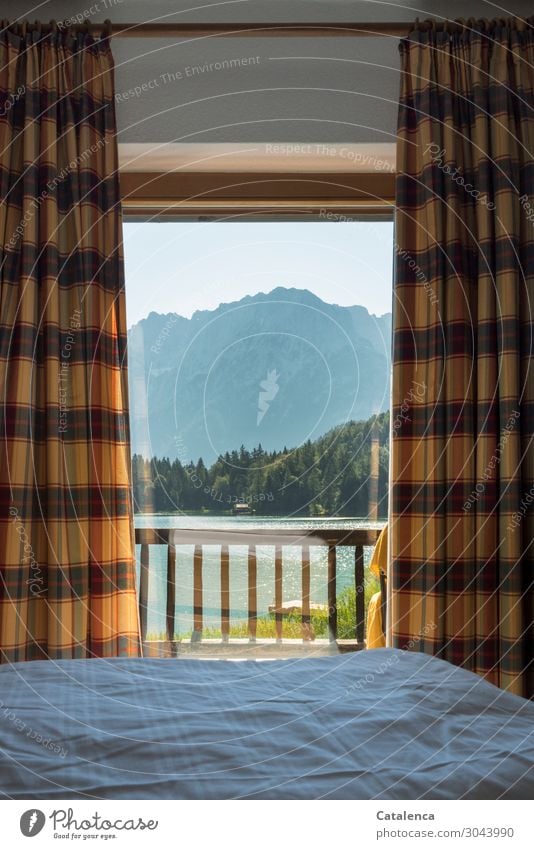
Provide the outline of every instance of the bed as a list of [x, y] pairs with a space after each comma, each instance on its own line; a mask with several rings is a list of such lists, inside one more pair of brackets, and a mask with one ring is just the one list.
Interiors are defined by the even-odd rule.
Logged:
[[0, 666], [0, 778], [2, 798], [18, 799], [407, 799], [531, 799], [534, 795], [534, 704], [498, 689], [469, 672], [423, 654], [383, 649], [350, 654], [269, 661], [127, 659], [26, 662]]

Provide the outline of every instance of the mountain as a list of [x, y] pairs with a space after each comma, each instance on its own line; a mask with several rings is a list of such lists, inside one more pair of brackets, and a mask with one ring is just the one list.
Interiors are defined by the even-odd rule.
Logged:
[[307, 290], [279, 287], [266, 294], [260, 293], [232, 303], [221, 303], [216, 310], [196, 311], [190, 319], [171, 313], [165, 315], [152, 313], [129, 330], [130, 400], [133, 454], [177, 458], [185, 463], [202, 457], [207, 464], [237, 445], [273, 450], [314, 440], [333, 427], [350, 420], [362, 420], [389, 408], [391, 314], [376, 317], [361, 306], [344, 307], [327, 303]]

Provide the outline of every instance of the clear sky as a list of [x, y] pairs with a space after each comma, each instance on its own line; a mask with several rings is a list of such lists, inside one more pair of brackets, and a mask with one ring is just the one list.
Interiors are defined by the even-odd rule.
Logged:
[[215, 309], [220, 303], [238, 300], [247, 295], [270, 291], [278, 286], [308, 289], [327, 302], [343, 305], [363, 304], [372, 314], [381, 315], [392, 310], [393, 223], [389, 222], [279, 222], [203, 222], [179, 223], [161, 222], [125, 223], [124, 230], [128, 327], [145, 317], [152, 311], [162, 313], [175, 312], [188, 318], [199, 309]]

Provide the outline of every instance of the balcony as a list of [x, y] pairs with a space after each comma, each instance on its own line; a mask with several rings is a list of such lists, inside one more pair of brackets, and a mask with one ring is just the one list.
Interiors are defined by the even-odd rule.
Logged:
[[[365, 603], [366, 563], [381, 528], [354, 529], [338, 528], [281, 528], [202, 528], [192, 529], [136, 528], [135, 537], [138, 553], [139, 610], [141, 634], [146, 656], [282, 657], [303, 652], [326, 653], [365, 649]], [[350, 635], [338, 639], [338, 574], [341, 555], [343, 559], [344, 584], [347, 590], [347, 564], [350, 563], [351, 581], [354, 591], [354, 620]], [[245, 636], [232, 635], [230, 561], [235, 552], [241, 552], [240, 563], [233, 566], [246, 588]], [[151, 609], [151, 582], [156, 580], [156, 566], [150, 559], [158, 555], [158, 579], [164, 595], [164, 633], [154, 635], [149, 632], [149, 613]], [[213, 588], [206, 584], [205, 568], [208, 547], [212, 574], [216, 556], [218, 608], [215, 629], [213, 614]], [[191, 610], [191, 627], [185, 636], [177, 627], [176, 612], [178, 603]], [[312, 560], [315, 578], [319, 576], [326, 604], [312, 602]], [[299, 599], [292, 594], [292, 610], [288, 610], [288, 598], [284, 599], [284, 579], [289, 577], [300, 590]], [[327, 622], [326, 636], [317, 638], [311, 626], [319, 610]], [[265, 578], [270, 581], [267, 591], [272, 594], [272, 603], [258, 609], [258, 582], [265, 592]], [[293, 624], [298, 621], [300, 638], [283, 636], [284, 622], [290, 613]], [[258, 636], [258, 622], [263, 625], [267, 618], [272, 620], [273, 637]], [[206, 622], [205, 596], [208, 591], [211, 595], [210, 622]], [[189, 592], [182, 592], [184, 569], [190, 582]], [[266, 557], [275, 568], [265, 568]]]

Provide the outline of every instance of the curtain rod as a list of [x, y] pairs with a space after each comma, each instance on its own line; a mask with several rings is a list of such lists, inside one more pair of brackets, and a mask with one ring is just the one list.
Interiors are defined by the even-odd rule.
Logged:
[[26, 34], [26, 30], [35, 29], [44, 33], [52, 30], [81, 32], [87, 32], [95, 36], [103, 35], [107, 36], [140, 38], [149, 37], [180, 37], [186, 39], [206, 37], [269, 37], [273, 36], [310, 37], [332, 37], [361, 36], [365, 37], [388, 36], [400, 38], [408, 35], [414, 27], [425, 29], [431, 26], [441, 27], [440, 22], [429, 19], [423, 22], [367, 22], [353, 23], [349, 22], [307, 23], [281, 22], [192, 23], [176, 22], [153, 22], [113, 23], [108, 19], [101, 23], [93, 23], [88, 20], [82, 20], [81, 16], [57, 21], [53, 20], [48, 23], [38, 22], [0, 20], [0, 28]]
[[[491, 20], [457, 19], [453, 21], [428, 18], [422, 21], [408, 22], [327, 22], [317, 23], [273, 22], [203, 23], [161, 22], [112, 23], [109, 19], [100, 24], [66, 18], [63, 22], [52, 21], [48, 24], [36, 22], [34, 26], [44, 32], [52, 29], [90, 32], [94, 36], [102, 35], [123, 38], [157, 38], [161, 37], [191, 39], [209, 37], [379, 37], [405, 38], [414, 30], [425, 31], [431, 29], [438, 31], [460, 32], [480, 24], [484, 28], [522, 19], [495, 19]], [[24, 32], [33, 25], [26, 22], [11, 24], [7, 21], [0, 21], [1, 27]], [[534, 26], [534, 17], [522, 22], [527, 26]]]
[[[365, 37], [388, 36], [398, 38], [406, 37], [414, 26], [412, 22], [311, 23], [273, 22], [253, 23], [185, 23], [181, 22], [139, 23], [113, 23], [108, 30], [109, 34], [115, 37], [149, 38], [176, 37], [187, 39], [206, 37]], [[93, 34], [100, 34], [106, 25], [88, 23], [88, 30]]]
[[[381, 37], [405, 38], [414, 30], [427, 31], [432, 29], [452, 33], [457, 33], [480, 26], [485, 30], [495, 26], [523, 25], [528, 28], [534, 26], [534, 17], [524, 20], [516, 17], [487, 19], [463, 18], [438, 20], [430, 17], [423, 20], [388, 22], [320, 22], [314, 23], [274, 22], [202, 23], [164, 22], [111, 23], [108, 19], [104, 24], [108, 34], [117, 37], [180, 37], [186, 39], [209, 37]], [[102, 25], [88, 24], [89, 31], [102, 32]]]

